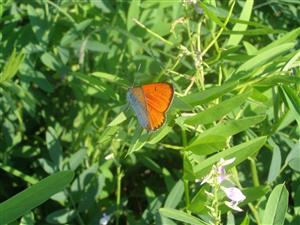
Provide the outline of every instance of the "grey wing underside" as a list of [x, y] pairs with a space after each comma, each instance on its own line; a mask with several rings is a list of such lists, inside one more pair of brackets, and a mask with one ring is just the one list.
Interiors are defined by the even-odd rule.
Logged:
[[135, 113], [141, 126], [144, 128], [145, 128], [149, 127], [147, 114], [146, 109], [146, 107], [140, 103], [136, 97], [129, 92], [128, 92], [127, 97], [128, 101], [129, 101], [131, 106]]

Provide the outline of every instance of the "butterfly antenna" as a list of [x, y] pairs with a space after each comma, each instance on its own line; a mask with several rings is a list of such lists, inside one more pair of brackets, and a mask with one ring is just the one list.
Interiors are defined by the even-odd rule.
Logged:
[[[134, 87], [135, 86], [136, 78], [134, 75], [133, 79], [134, 77], [133, 82], [133, 83], [131, 87]], [[141, 64], [139, 64], [137, 69], [137, 73], [140, 69], [141, 67]]]

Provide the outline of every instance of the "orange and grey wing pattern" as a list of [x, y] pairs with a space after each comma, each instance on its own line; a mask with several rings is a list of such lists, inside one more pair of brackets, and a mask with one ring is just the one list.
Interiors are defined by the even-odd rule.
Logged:
[[155, 130], [162, 126], [166, 118], [165, 114], [169, 107], [172, 101], [174, 92], [172, 85], [167, 83], [151, 83], [153, 84], [148, 84], [138, 87], [130, 88], [127, 95], [127, 98], [136, 115], [137, 115], [138, 120], [142, 127], [148, 130]]

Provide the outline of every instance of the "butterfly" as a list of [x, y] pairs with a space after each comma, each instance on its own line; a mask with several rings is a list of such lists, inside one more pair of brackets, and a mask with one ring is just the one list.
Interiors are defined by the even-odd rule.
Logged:
[[127, 94], [127, 98], [137, 117], [139, 122], [142, 127], [149, 131], [153, 131], [161, 127], [166, 119], [166, 113], [170, 106], [173, 98], [174, 92], [173, 86], [168, 83], [160, 82], [158, 83], [152, 83], [144, 85], [138, 87], [134, 87], [129, 89]]

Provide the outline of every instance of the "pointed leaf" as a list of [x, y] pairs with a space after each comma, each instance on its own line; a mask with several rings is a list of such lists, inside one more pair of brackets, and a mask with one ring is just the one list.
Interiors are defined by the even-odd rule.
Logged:
[[197, 163], [199, 164], [194, 167], [194, 172], [199, 178], [208, 174], [214, 164], [218, 162], [221, 158], [228, 159], [235, 158], [235, 161], [231, 164], [227, 166], [228, 169], [239, 164], [250, 156], [254, 155], [264, 144], [266, 140], [266, 137], [260, 137], [244, 143], [225, 150], [210, 157], [201, 162]]
[[271, 193], [271, 194], [268, 199], [267, 203], [266, 208], [263, 214], [262, 224], [276, 225], [280, 225], [284, 224], [285, 216], [288, 206], [288, 196], [289, 194], [284, 184], [280, 184], [275, 187]]
[[161, 208], [159, 211], [159, 212], [162, 216], [166, 217], [179, 221], [190, 224], [195, 225], [206, 225], [208, 224], [198, 218], [181, 211], [174, 209], [165, 208]]
[[50, 198], [51, 196], [60, 191], [68, 184], [70, 183], [73, 178], [74, 174], [72, 171], [64, 171], [51, 175], [44, 179], [12, 197], [5, 201], [0, 204], [0, 218], [1, 224], [6, 224], [11, 222], [15, 220], [24, 215], [44, 202]]

